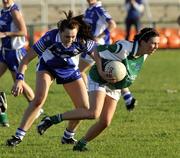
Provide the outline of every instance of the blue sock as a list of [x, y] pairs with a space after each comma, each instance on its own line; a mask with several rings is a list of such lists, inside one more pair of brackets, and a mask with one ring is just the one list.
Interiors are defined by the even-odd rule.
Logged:
[[21, 139], [22, 140], [26, 134], [26, 131], [22, 130], [24, 129], [18, 128], [17, 129], [15, 135], [17, 137]]
[[132, 94], [129, 92], [127, 92], [123, 94], [122, 95], [125, 101], [125, 103], [127, 106], [130, 105], [133, 98]]
[[64, 132], [64, 136], [63, 137], [67, 139], [74, 138], [75, 133], [70, 131], [66, 129]]
[[57, 124], [63, 121], [62, 116], [62, 114], [59, 114], [55, 115], [50, 117], [50, 118], [53, 124]]

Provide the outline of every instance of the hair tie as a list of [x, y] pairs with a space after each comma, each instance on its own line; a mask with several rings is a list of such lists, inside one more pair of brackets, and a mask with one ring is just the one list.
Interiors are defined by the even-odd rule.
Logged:
[[143, 34], [142, 35], [139, 39], [138, 41], [139, 41], [147, 34], [151, 32], [153, 32], [153, 30], [150, 30], [148, 31]]

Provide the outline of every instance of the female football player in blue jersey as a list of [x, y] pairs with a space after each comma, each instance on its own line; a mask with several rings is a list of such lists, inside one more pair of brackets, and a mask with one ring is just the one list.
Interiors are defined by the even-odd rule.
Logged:
[[[88, 24], [90, 25], [92, 29], [91, 29], [93, 37], [93, 38], [97, 43], [102, 45], [105, 44], [110, 44], [110, 32], [117, 27], [115, 22], [110, 15], [103, 7], [101, 1], [93, 0], [87, 0], [89, 6], [85, 11], [83, 20]], [[87, 79], [86, 72], [94, 63], [94, 61], [88, 54], [84, 53], [82, 54], [81, 54], [79, 66], [80, 70], [82, 74], [83, 79], [87, 85]]]
[[[90, 108], [88, 109], [79, 108], [62, 114], [58, 114], [50, 117], [49, 116], [45, 117], [37, 127], [39, 133], [42, 134], [50, 127], [54, 124], [60, 123], [64, 120], [89, 119], [95, 119], [99, 118], [95, 124], [91, 126], [83, 138], [79, 140], [73, 149], [75, 150], [82, 151], [86, 150], [86, 144], [93, 139], [99, 135], [103, 130], [109, 126], [112, 120], [119, 99], [121, 95], [121, 89], [128, 87], [134, 82], [147, 56], [155, 52], [158, 47], [159, 41], [159, 34], [155, 29], [151, 28], [143, 28], [139, 34], [135, 35], [134, 42], [130, 42], [125, 40], [119, 41], [114, 44], [110, 45], [101, 45], [97, 47], [97, 51], [94, 53], [94, 57], [96, 64], [90, 70], [88, 78], [88, 85]], [[116, 60], [121, 62], [125, 65], [127, 70], [127, 74], [123, 80], [118, 82], [113, 78], [108, 75], [108, 76], [103, 72], [104, 62], [113, 60]]]
[[[24, 47], [25, 45], [25, 36], [27, 35], [27, 31], [25, 23], [22, 15], [20, 11], [18, 6], [15, 4], [13, 0], [2, 0], [3, 9], [0, 12], [0, 77], [5, 73], [7, 69], [9, 69], [11, 73], [14, 83], [16, 79], [16, 72], [18, 68], [19, 64], [23, 57], [26, 53], [26, 51]], [[23, 93], [27, 100], [30, 101], [34, 98], [34, 94], [31, 88], [24, 81], [23, 86]], [[1, 113], [0, 111], [0, 124], [3, 124], [3, 126], [9, 126], [6, 112]]]
[[[16, 78], [16, 82], [11, 92], [16, 96], [22, 93], [23, 90], [24, 76], [28, 63], [36, 57], [39, 56], [39, 62], [37, 68], [35, 97], [26, 110], [21, 123], [15, 134], [11, 139], [7, 140], [7, 145], [11, 146], [15, 146], [21, 142], [27, 131], [33, 123], [36, 115], [39, 110], [43, 105], [47, 97], [49, 89], [53, 81], [56, 79], [57, 84], [63, 84], [64, 88], [71, 99], [73, 103], [76, 108], [87, 109], [89, 108], [88, 94], [86, 88], [85, 84], [81, 76], [78, 66], [77, 55], [83, 52], [92, 53], [96, 44], [92, 39], [89, 26], [82, 22], [82, 16], [75, 17], [73, 18], [71, 10], [68, 14], [65, 13], [67, 18], [58, 22], [58, 28], [48, 31], [40, 40], [35, 43], [30, 51], [23, 59], [18, 70], [18, 74]], [[74, 133], [79, 123], [79, 120], [70, 121], [64, 136], [61, 140], [62, 144], [71, 144], [75, 143]]]
[[[97, 0], [87, 0], [89, 6], [85, 11], [83, 20], [92, 27], [92, 34], [94, 38], [94, 39], [97, 43], [102, 45], [106, 44], [110, 44], [110, 34], [112, 31], [112, 30], [116, 28], [116, 24], [114, 20], [112, 18], [110, 14], [106, 11], [102, 5], [102, 2]], [[89, 68], [94, 64], [94, 60], [86, 53], [83, 53], [80, 57], [79, 66], [80, 72], [81, 70], [82, 77], [86, 84], [87, 86], [87, 78], [86, 73]], [[124, 88], [123, 90], [122, 88], [122, 95], [125, 101], [126, 108], [130, 111], [134, 109], [134, 108], [137, 103], [136, 99], [135, 99], [131, 93], [128, 88]]]

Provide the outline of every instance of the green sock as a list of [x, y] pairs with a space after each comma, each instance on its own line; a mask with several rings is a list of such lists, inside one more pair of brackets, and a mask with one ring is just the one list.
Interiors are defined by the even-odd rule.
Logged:
[[50, 118], [53, 124], [57, 124], [63, 121], [62, 116], [62, 114], [59, 114], [55, 115], [50, 117]]
[[87, 142], [84, 137], [80, 139], [77, 144], [78, 147], [82, 148], [86, 146]]
[[1, 113], [0, 116], [0, 123], [7, 123], [8, 122], [8, 118], [6, 113]]

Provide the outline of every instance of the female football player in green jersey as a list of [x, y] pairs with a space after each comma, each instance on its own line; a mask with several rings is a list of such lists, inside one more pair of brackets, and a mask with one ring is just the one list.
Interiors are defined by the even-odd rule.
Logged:
[[[134, 38], [134, 42], [130, 42], [125, 40], [115, 42], [115, 44], [98, 46], [97, 50], [94, 54], [94, 58], [97, 63], [91, 69], [89, 73], [88, 80], [88, 85], [90, 108], [88, 109], [79, 108], [62, 114], [58, 114], [50, 117], [46, 116], [40, 123], [37, 127], [38, 133], [42, 135], [48, 128], [54, 124], [60, 123], [64, 120], [91, 119], [95, 119], [99, 118], [97, 122], [89, 128], [89, 129], [82, 139], [79, 140], [74, 147], [73, 150], [82, 151], [86, 150], [86, 144], [93, 139], [99, 135], [103, 130], [109, 126], [111, 122], [119, 99], [121, 95], [121, 89], [128, 87], [133, 83], [137, 76], [147, 56], [154, 53], [158, 47], [159, 41], [159, 34], [155, 29], [151, 28], [143, 28]], [[127, 74], [123, 80], [118, 82], [111, 77], [106, 75], [103, 71], [103, 60], [114, 60], [121, 61], [125, 65], [127, 70]]]

